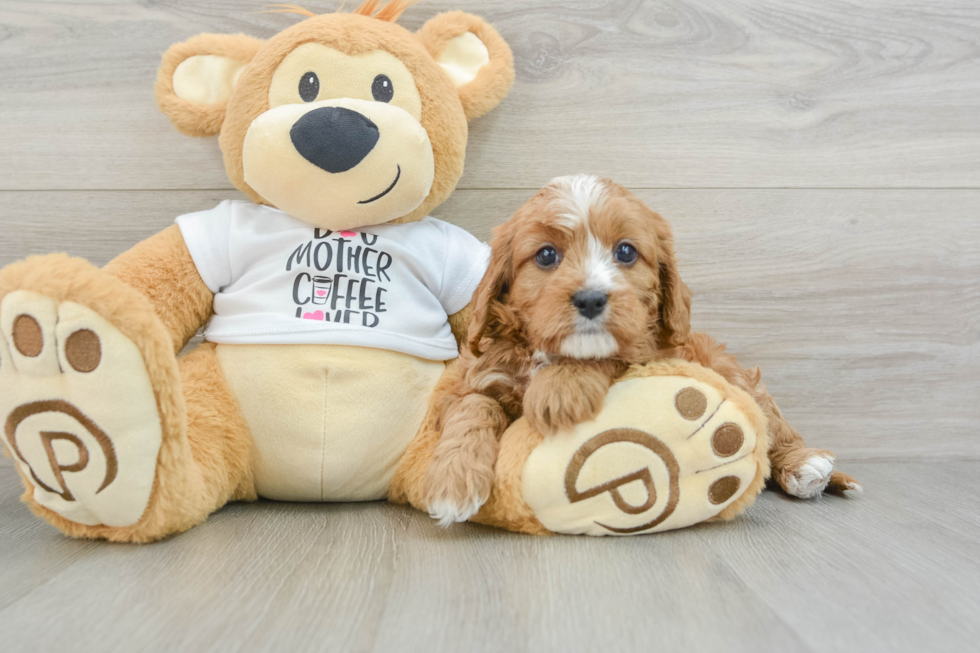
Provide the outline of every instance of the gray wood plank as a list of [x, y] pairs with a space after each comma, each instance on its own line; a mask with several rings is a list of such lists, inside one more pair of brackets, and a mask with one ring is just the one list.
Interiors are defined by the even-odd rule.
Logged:
[[142, 192], [126, 191], [50, 191], [0, 192], [0, 231], [0, 266], [31, 255], [64, 252], [83, 257], [100, 266], [134, 245], [173, 224], [176, 217], [185, 213], [212, 208], [225, 199], [246, 199], [239, 192], [227, 190], [171, 192], [163, 191]]
[[891, 463], [855, 465], [869, 493], [844, 499], [829, 496], [810, 503], [771, 493], [730, 529], [697, 529], [707, 543], [735, 570], [735, 574], [814, 650], [903, 651], [954, 652], [974, 648], [980, 629], [976, 616], [980, 603], [975, 557], [980, 547], [980, 528], [975, 517], [980, 509], [976, 488], [976, 462], [947, 464]]
[[23, 487], [10, 458], [0, 457], [0, 515], [0, 540], [3, 544], [3, 551], [0, 556], [3, 562], [0, 566], [0, 611], [79, 561], [96, 557], [108, 551], [106, 545], [75, 541], [61, 536], [43, 522], [35, 518], [19, 500]]
[[783, 651], [788, 650], [969, 651], [978, 633], [975, 618], [980, 602], [980, 578], [973, 560], [980, 541], [980, 524], [962, 515], [977, 512], [977, 494], [964, 492], [963, 482], [976, 477], [980, 463], [858, 463], [853, 470], [865, 479], [868, 493], [858, 498], [797, 501], [769, 491], [739, 520], [646, 537], [615, 539], [521, 536], [470, 524], [442, 531], [420, 511], [383, 504], [333, 505], [261, 503], [228, 507], [192, 531], [151, 546], [131, 546], [69, 540], [33, 518], [16, 500], [19, 489], [11, 469], [0, 469], [0, 632], [7, 650], [188, 650], [519, 651], [600, 650]]
[[[211, 519], [207, 525], [163, 543], [142, 547], [70, 542], [49, 528], [35, 540], [86, 546], [81, 560], [69, 565], [52, 581], [42, 582], [0, 613], [0, 629], [10, 650], [22, 650], [30, 640], [43, 651], [63, 646], [73, 650], [228, 650], [229, 643], [252, 650], [283, 650], [275, 645], [286, 641], [295, 650], [365, 650], [357, 643], [373, 630], [387, 594], [385, 578], [393, 562], [393, 531], [409, 516], [398, 509], [367, 504], [323, 506], [265, 504], [259, 506], [230, 506]], [[55, 628], [43, 627], [47, 606], [73, 606], [71, 622]], [[54, 564], [35, 544], [33, 556], [48, 564]]]
[[476, 651], [570, 651], [594, 649], [616, 651], [662, 650], [739, 651], [750, 641], [760, 651], [809, 650], [803, 641], [730, 570], [723, 559], [690, 532], [671, 533], [662, 538], [627, 538], [618, 540], [564, 537], [546, 538], [521, 537], [481, 528], [461, 528], [440, 531], [422, 514], [405, 533], [405, 548], [410, 551], [396, 568], [390, 591], [400, 600], [389, 601], [377, 637], [375, 651], [471, 650]]
[[[980, 7], [968, 0], [846, 0], [818, 3], [740, 0], [628, 0], [551, 3], [505, 0], [493, 3], [429, 0], [408, 11], [402, 21], [411, 30], [442, 9], [463, 9], [487, 16], [510, 42], [516, 55], [517, 84], [502, 108], [474, 124], [463, 188], [534, 188], [557, 174], [592, 170], [636, 187], [975, 187], [980, 183], [980, 41]], [[85, 1], [3, 0], [0, 4], [0, 144], [0, 189], [203, 189], [228, 187], [215, 141], [181, 138], [155, 110], [152, 86], [161, 53], [173, 43], [205, 31], [271, 36], [299, 18], [258, 12], [263, 3], [226, 0], [93, 0]], [[310, 1], [313, 11], [333, 11], [340, 2]]]
[[[980, 419], [980, 374], [980, 329], [980, 191], [767, 190], [763, 191], [647, 190], [638, 195], [673, 222], [682, 274], [695, 293], [694, 327], [716, 335], [748, 366], [761, 365], [766, 381], [792, 423], [816, 446], [831, 448], [843, 459], [978, 458], [980, 449], [974, 426]], [[211, 207], [232, 194], [221, 191], [160, 192], [0, 192], [1, 265], [31, 253], [67, 250], [102, 264], [127, 247], [171, 224], [177, 213]], [[463, 191], [456, 192], [435, 214], [465, 227], [487, 239], [492, 226], [505, 220], [530, 195], [530, 191]], [[66, 215], [72, 216], [70, 228], [61, 227]]]

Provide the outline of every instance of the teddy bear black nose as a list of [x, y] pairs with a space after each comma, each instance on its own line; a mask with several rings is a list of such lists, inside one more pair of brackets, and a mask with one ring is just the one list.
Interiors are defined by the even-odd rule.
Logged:
[[589, 319], [594, 318], [602, 313], [607, 303], [608, 297], [606, 293], [601, 291], [578, 291], [573, 295], [572, 302], [578, 310], [580, 314]]
[[295, 148], [304, 158], [325, 171], [332, 173], [345, 172], [355, 167], [372, 151], [379, 139], [379, 129], [370, 119], [355, 111], [341, 107], [323, 107], [307, 112], [290, 129], [290, 136]]

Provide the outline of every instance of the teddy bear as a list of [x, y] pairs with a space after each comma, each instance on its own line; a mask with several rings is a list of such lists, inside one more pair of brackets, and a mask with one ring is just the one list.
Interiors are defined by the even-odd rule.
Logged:
[[[263, 498], [285, 501], [396, 501], [426, 509], [425, 476], [440, 434], [428, 402], [465, 342], [472, 297], [489, 263], [489, 248], [462, 229], [428, 215], [450, 195], [462, 173], [469, 122], [491, 110], [506, 97], [514, 77], [512, 52], [486, 21], [463, 12], [440, 13], [414, 34], [395, 22], [411, 2], [369, 0], [352, 12], [319, 15], [287, 5], [304, 19], [264, 41], [244, 35], [202, 34], [166, 51], [155, 88], [159, 107], [182, 134], [217, 137], [229, 179], [249, 198], [178, 217], [176, 223], [99, 268], [63, 254], [31, 257], [0, 271], [0, 418], [5, 451], [16, 461], [30, 510], [69, 536], [128, 542], [153, 542], [195, 526], [228, 502]], [[526, 533], [632, 534], [653, 532], [736, 515], [754, 500], [769, 473], [766, 417], [749, 395], [706, 368], [675, 359], [633, 370], [612, 388], [598, 419], [548, 438], [518, 419], [502, 437], [488, 501], [465, 515], [475, 521]], [[712, 452], [710, 435], [726, 424], [740, 432], [738, 451]], [[205, 341], [188, 354], [177, 356], [202, 327]]]

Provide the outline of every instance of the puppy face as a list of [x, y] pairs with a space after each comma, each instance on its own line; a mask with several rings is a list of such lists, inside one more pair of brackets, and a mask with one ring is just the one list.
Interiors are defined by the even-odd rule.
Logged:
[[495, 321], [515, 320], [529, 346], [544, 353], [582, 359], [616, 358], [629, 361], [647, 359], [655, 349], [682, 344], [689, 332], [690, 293], [677, 274], [670, 226], [623, 187], [591, 175], [557, 178], [537, 194], [494, 234], [492, 264], [477, 293], [476, 320], [484, 326], [473, 331], [470, 348], [481, 349], [479, 338], [492, 329]]

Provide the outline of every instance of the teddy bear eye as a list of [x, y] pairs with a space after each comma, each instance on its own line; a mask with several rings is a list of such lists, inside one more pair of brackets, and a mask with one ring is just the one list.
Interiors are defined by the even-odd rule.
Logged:
[[635, 247], [631, 244], [627, 242], [621, 242], [616, 247], [614, 255], [616, 260], [622, 264], [629, 265], [635, 262], [638, 256], [638, 253]]
[[317, 75], [312, 72], [307, 72], [302, 77], [299, 84], [299, 92], [300, 96], [304, 102], [311, 102], [315, 100], [319, 93], [320, 83]]
[[393, 86], [390, 78], [382, 74], [375, 77], [372, 86], [372, 94], [375, 100], [381, 102], [390, 102], [393, 96], [394, 92]]
[[552, 246], [546, 245], [537, 252], [535, 256], [535, 261], [538, 266], [543, 269], [546, 269], [554, 267], [559, 263], [559, 256], [557, 250]]

